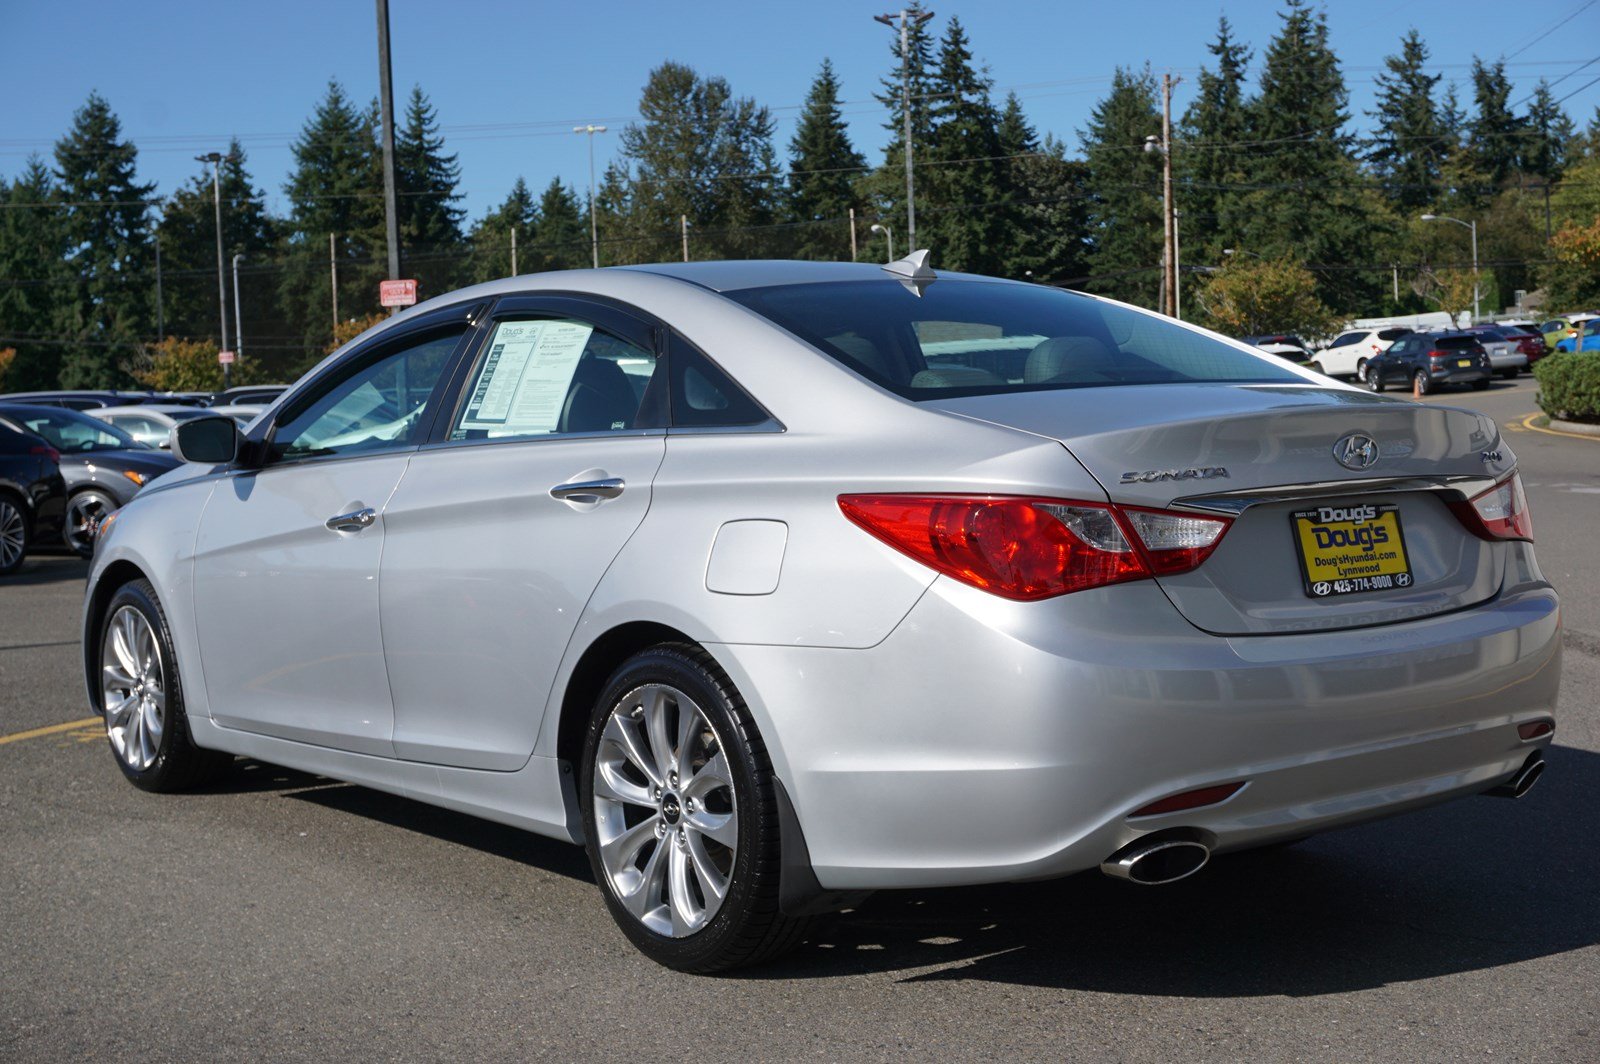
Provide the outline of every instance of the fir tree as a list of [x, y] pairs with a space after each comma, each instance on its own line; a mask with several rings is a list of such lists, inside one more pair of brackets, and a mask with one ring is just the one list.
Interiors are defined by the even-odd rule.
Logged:
[[29, 158], [21, 173], [9, 185], [0, 179], [0, 279], [0, 330], [5, 337], [0, 346], [15, 349], [15, 356], [6, 372], [5, 387], [11, 390], [51, 389], [59, 386], [62, 347], [50, 341], [60, 324], [57, 312], [57, 300], [73, 291], [76, 282], [66, 267], [67, 237], [52, 174], [37, 154]]
[[[537, 237], [539, 218], [538, 208], [523, 178], [519, 175], [506, 199], [474, 224], [468, 238], [472, 251], [466, 272], [468, 281], [476, 283], [534, 271], [531, 252]], [[511, 251], [513, 230], [518, 248], [516, 271], [512, 270]]]
[[802, 224], [794, 254], [801, 258], [840, 260], [849, 258], [851, 243], [846, 221], [851, 209], [862, 206], [855, 187], [866, 165], [864, 157], [853, 148], [839, 106], [839, 84], [830, 61], [826, 59], [812, 84], [790, 145], [789, 209], [794, 219]]
[[1006, 168], [999, 134], [1000, 118], [990, 98], [991, 79], [974, 67], [969, 42], [959, 19], [952, 16], [940, 43], [931, 112], [932, 124], [924, 170], [929, 202], [939, 205], [927, 211], [926, 234], [919, 230], [918, 244], [935, 251], [934, 261], [943, 268], [989, 274], [1002, 273], [1008, 235]]
[[1385, 59], [1387, 73], [1377, 76], [1378, 107], [1368, 114], [1376, 121], [1373, 142], [1366, 159], [1379, 179], [1385, 183], [1388, 196], [1401, 208], [1410, 212], [1439, 202], [1443, 189], [1441, 178], [1443, 161], [1451, 141], [1432, 94], [1442, 76], [1427, 74], [1428, 49], [1414, 28], [1402, 40], [1402, 51]]
[[1237, 215], [1238, 192], [1228, 186], [1242, 184], [1246, 178], [1250, 115], [1244, 92], [1246, 72], [1252, 55], [1247, 46], [1234, 38], [1231, 25], [1225, 16], [1219, 20], [1217, 37], [1207, 48], [1216, 61], [1216, 70], [1203, 66], [1198, 77], [1196, 98], [1185, 113], [1180, 128], [1181, 136], [1174, 149], [1179, 189], [1183, 245], [1214, 260], [1223, 247], [1235, 241], [1241, 220]]
[[1503, 59], [1491, 65], [1474, 56], [1472, 71], [1473, 90], [1476, 112], [1469, 125], [1470, 139], [1478, 159], [1476, 167], [1492, 186], [1497, 187], [1512, 176], [1517, 167], [1524, 131], [1524, 124], [1512, 111], [1509, 105], [1511, 85]]
[[[590, 233], [587, 214], [575, 190], [554, 177], [541, 195], [538, 206], [539, 225], [537, 236], [537, 269], [547, 271], [587, 267], [592, 264]], [[602, 232], [601, 264], [606, 262], [604, 243], [605, 236]]]
[[149, 335], [153, 305], [153, 275], [149, 210], [146, 200], [155, 186], [136, 181], [136, 147], [121, 139], [121, 124], [104, 98], [94, 92], [76, 113], [71, 130], [55, 145], [56, 175], [67, 244], [67, 262], [78, 283], [59, 292], [58, 330], [73, 337], [76, 343], [63, 349], [60, 384], [69, 388], [103, 388], [127, 382], [122, 366], [138, 356], [138, 343]]
[[1160, 156], [1141, 150], [1146, 136], [1160, 129], [1156, 82], [1148, 68], [1137, 72], [1117, 68], [1109, 95], [1093, 111], [1087, 127], [1081, 134], [1088, 170], [1088, 221], [1092, 246], [1088, 256], [1093, 278], [1088, 285], [1092, 290], [1153, 308], [1158, 298], [1163, 236]]
[[1575, 125], [1556, 102], [1546, 79], [1541, 79], [1532, 96], [1525, 122], [1525, 138], [1520, 164], [1523, 171], [1546, 182], [1557, 180], [1562, 174], [1570, 144], [1575, 134]]
[[1048, 137], [1042, 144], [1013, 92], [1002, 107], [999, 134], [1001, 153], [1008, 157], [1005, 166], [1008, 206], [1006, 217], [1010, 231], [1003, 244], [1005, 258], [1000, 273], [1004, 276], [1053, 283], [1077, 279], [1088, 272], [1087, 169], [1082, 162], [1066, 160], [1064, 145]]
[[439, 132], [436, 112], [419, 85], [412, 88], [403, 125], [395, 133], [395, 162], [398, 226], [402, 249], [403, 275], [419, 279], [421, 290], [427, 295], [438, 295], [457, 286], [459, 258], [463, 243], [461, 223], [466, 211], [458, 206], [460, 171], [457, 156], [444, 154], [444, 139]]

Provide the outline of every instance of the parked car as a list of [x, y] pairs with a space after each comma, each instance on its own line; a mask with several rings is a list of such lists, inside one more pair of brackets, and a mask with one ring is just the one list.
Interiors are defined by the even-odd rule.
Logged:
[[239, 403], [212, 407], [208, 412], [212, 414], [221, 414], [231, 417], [243, 429], [263, 411], [268, 408], [264, 404], [247, 404]]
[[1529, 366], [1528, 357], [1517, 338], [1507, 330], [1495, 326], [1479, 325], [1464, 330], [1477, 338], [1489, 357], [1492, 370], [1504, 378], [1513, 380]]
[[1560, 340], [1555, 346], [1554, 350], [1560, 352], [1571, 352], [1580, 350], [1579, 342], [1581, 337], [1581, 351], [1600, 351], [1600, 318], [1589, 318], [1577, 323], [1570, 335]]
[[92, 416], [116, 427], [146, 446], [161, 449], [169, 448], [171, 429], [182, 420], [207, 415], [211, 411], [203, 406], [148, 404], [147, 405], [107, 407], [86, 411]]
[[274, 385], [247, 385], [233, 387], [212, 396], [213, 405], [269, 405], [291, 386], [276, 384]]
[[1517, 343], [1519, 350], [1527, 357], [1530, 370], [1537, 361], [1549, 352], [1543, 335], [1535, 324], [1524, 324], [1501, 323], [1498, 328]]
[[756, 962], [801, 941], [808, 918], [877, 889], [1013, 882], [1095, 869], [1144, 884], [1183, 879], [1219, 852], [1269, 844], [1490, 789], [1518, 795], [1537, 777], [1553, 732], [1561, 637], [1558, 598], [1537, 567], [1516, 459], [1492, 417], [1374, 397], [1162, 316], [1076, 292], [929, 270], [919, 254], [897, 263], [700, 262], [516, 277], [444, 295], [384, 321], [329, 357], [244, 434], [221, 416], [180, 423], [174, 452], [188, 460], [107, 520], [89, 577], [83, 631], [87, 682], [118, 767], [134, 785], [159, 792], [196, 784], [236, 753], [390, 791], [586, 844], [599, 892], [626, 935], [661, 964], [700, 972]]
[[65, 478], [67, 496], [61, 540], [83, 558], [93, 555], [97, 528], [106, 515], [129, 502], [143, 485], [181, 464], [170, 455], [141, 444], [126, 433], [87, 414], [63, 408], [0, 403], [0, 424], [39, 436], [60, 453], [60, 469]]
[[1404, 326], [1376, 329], [1354, 329], [1341, 334], [1316, 356], [1323, 372], [1333, 377], [1352, 377], [1364, 381], [1367, 360], [1385, 350], [1396, 340], [1414, 331]]
[[59, 453], [40, 437], [0, 422], [0, 576], [10, 575], [20, 567], [32, 547], [39, 542], [50, 542], [60, 535], [66, 498], [65, 484], [59, 465]]
[[1559, 345], [1562, 340], [1576, 337], [1578, 329], [1583, 323], [1595, 319], [1597, 315], [1581, 313], [1576, 313], [1547, 320], [1538, 327], [1544, 337], [1548, 350], [1559, 350]]
[[1294, 365], [1310, 369], [1315, 372], [1322, 372], [1322, 366], [1313, 360], [1307, 345], [1296, 336], [1277, 334], [1270, 335], [1243, 337], [1242, 342], [1249, 344]]
[[115, 391], [55, 390], [11, 393], [0, 395], [0, 403], [19, 403], [40, 406], [50, 406], [81, 410], [93, 409], [128, 402], [130, 396]]
[[1475, 391], [1488, 389], [1492, 375], [1492, 367], [1487, 353], [1475, 334], [1464, 332], [1445, 333], [1416, 333], [1398, 340], [1385, 353], [1368, 360], [1366, 382], [1369, 391], [1382, 392], [1390, 385], [1414, 386], [1423, 394], [1428, 394], [1447, 384], [1469, 384]]

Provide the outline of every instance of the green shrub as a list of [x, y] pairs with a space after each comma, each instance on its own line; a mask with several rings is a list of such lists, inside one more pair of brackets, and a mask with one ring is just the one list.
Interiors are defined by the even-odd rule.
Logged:
[[1536, 363], [1533, 372], [1539, 384], [1538, 401], [1544, 412], [1553, 418], [1570, 421], [1600, 423], [1600, 352], [1580, 352], [1576, 353], [1558, 353], [1544, 358]]

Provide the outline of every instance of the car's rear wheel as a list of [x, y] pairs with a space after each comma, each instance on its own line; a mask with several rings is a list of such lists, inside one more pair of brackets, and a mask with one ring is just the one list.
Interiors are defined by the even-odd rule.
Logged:
[[92, 556], [99, 523], [118, 506], [115, 501], [105, 493], [95, 489], [85, 489], [73, 495], [67, 505], [63, 534], [66, 544], [80, 556], [86, 558]]
[[0, 575], [9, 575], [18, 569], [25, 558], [30, 545], [30, 529], [26, 515], [14, 498], [0, 492]]
[[1365, 382], [1367, 378], [1367, 369], [1368, 361], [1365, 357], [1357, 360], [1355, 375], [1358, 380]]
[[122, 773], [136, 786], [149, 791], [168, 792], [190, 788], [207, 780], [231, 760], [229, 756], [194, 746], [190, 734], [169, 626], [153, 587], [141, 578], [119, 587], [109, 604], [102, 623], [98, 667], [100, 703], [110, 744]]
[[1320, 362], [1313, 361], [1308, 364], [1307, 368], [1316, 373], [1323, 374], [1324, 370]]
[[580, 788], [589, 859], [609, 910], [629, 939], [645, 954], [665, 966], [689, 972], [718, 971], [770, 959], [798, 944], [808, 921], [785, 917], [778, 909], [780, 854], [778, 812], [770, 763], [743, 700], [711, 657], [699, 648], [672, 643], [637, 653], [612, 675], [591, 716], [583, 757]]
[[1431, 379], [1425, 371], [1419, 370], [1414, 375], [1415, 390], [1422, 395], [1429, 395], [1433, 390], [1433, 385]]

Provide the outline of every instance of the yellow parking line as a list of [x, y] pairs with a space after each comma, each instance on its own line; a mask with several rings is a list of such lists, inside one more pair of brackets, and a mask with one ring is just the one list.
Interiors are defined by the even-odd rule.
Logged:
[[4, 745], [74, 730], [101, 723], [101, 717], [92, 717], [70, 722], [42, 727], [10, 734], [0, 735], [0, 745]]
[[1590, 442], [1600, 443], [1600, 437], [1594, 437], [1558, 431], [1533, 425], [1531, 421], [1543, 415], [1535, 413], [1527, 415], [1520, 423], [1522, 427], [1528, 430], [1556, 436], [1561, 438], [1583, 440]]

